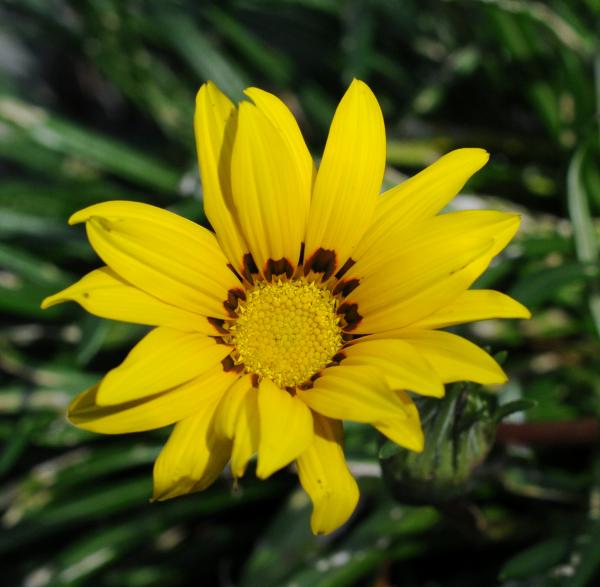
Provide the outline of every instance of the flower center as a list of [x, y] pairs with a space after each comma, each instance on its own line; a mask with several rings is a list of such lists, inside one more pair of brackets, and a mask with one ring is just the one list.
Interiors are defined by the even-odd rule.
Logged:
[[247, 371], [268, 378], [281, 387], [292, 387], [308, 381], [312, 375], [327, 365], [342, 345], [341, 331], [336, 313], [338, 302], [329, 290], [301, 280], [260, 283], [247, 293], [246, 300], [237, 307], [238, 316], [229, 328], [237, 351], [237, 360], [245, 365]]

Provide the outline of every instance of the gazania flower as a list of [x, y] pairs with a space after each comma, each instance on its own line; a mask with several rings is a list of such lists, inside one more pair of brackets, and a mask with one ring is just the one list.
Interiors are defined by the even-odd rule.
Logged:
[[176, 424], [154, 467], [154, 499], [161, 500], [203, 489], [212, 483], [229, 461], [235, 478], [242, 476], [252, 455], [257, 455], [256, 474], [262, 479], [295, 461], [300, 481], [313, 501], [312, 530], [326, 534], [344, 523], [357, 505], [358, 488], [344, 461], [342, 420], [368, 423], [401, 446], [420, 452], [424, 442], [418, 414], [409, 392], [441, 397], [446, 383], [465, 379], [486, 384], [505, 382], [505, 373], [488, 354], [463, 338], [440, 329], [462, 322], [501, 317], [529, 317], [526, 308], [500, 292], [468, 289], [517, 230], [518, 216], [489, 210], [437, 214], [489, 157], [481, 148], [453, 151], [411, 179], [380, 195], [386, 157], [386, 141], [382, 115], [376, 98], [364, 83], [354, 80], [337, 108], [317, 171], [293, 115], [277, 97], [252, 87], [237, 108], [210, 82], [202, 86], [197, 97], [195, 127], [206, 214], [215, 233], [174, 214], [142, 203], [115, 201], [94, 205], [72, 215], [70, 224], [85, 223], [90, 243], [106, 264], [42, 303], [45, 308], [71, 299], [100, 317], [154, 326], [122, 362], [96, 385], [75, 399], [68, 410], [71, 423], [88, 430], [110, 434], [141, 431]]

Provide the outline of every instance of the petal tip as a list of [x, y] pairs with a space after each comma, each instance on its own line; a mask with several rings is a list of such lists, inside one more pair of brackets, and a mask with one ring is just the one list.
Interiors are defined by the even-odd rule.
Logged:
[[68, 225], [72, 226], [86, 221], [90, 219], [89, 208], [85, 208], [78, 211], [71, 215], [68, 220]]
[[45, 310], [55, 305], [57, 305], [64, 301], [66, 301], [59, 298], [59, 294], [54, 294], [52, 295], [47, 297], [42, 300], [40, 304], [40, 309]]

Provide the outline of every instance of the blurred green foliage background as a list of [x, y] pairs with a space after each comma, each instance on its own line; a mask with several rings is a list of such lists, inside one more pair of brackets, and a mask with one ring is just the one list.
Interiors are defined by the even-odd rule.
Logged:
[[[73, 586], [126, 587], [206, 585], [252, 587], [482, 587], [591, 586], [600, 584], [600, 457], [597, 420], [600, 415], [600, 282], [598, 255], [600, 98], [599, 0], [371, 0], [229, 0], [211, 3], [185, 0], [0, 0], [0, 574], [3, 587]], [[93, 202], [114, 199], [140, 200], [165, 207], [204, 223], [192, 132], [194, 93], [209, 78], [236, 100], [246, 85], [257, 85], [281, 95], [298, 116], [313, 154], [319, 157], [336, 102], [354, 76], [367, 80], [380, 100], [387, 122], [389, 149], [388, 183], [395, 183], [457, 146], [480, 146], [492, 152], [491, 163], [471, 181], [455, 205], [516, 210], [523, 215], [523, 231], [479, 284], [508, 292], [532, 309], [534, 320], [524, 323], [488, 321], [462, 329], [493, 352], [508, 351], [504, 364], [512, 379], [502, 390], [468, 389], [476, 418], [492, 409], [498, 417], [525, 407], [500, 426], [496, 446], [452, 501], [410, 505], [410, 485], [380, 472], [378, 457], [397, 458], [364, 426], [347, 426], [347, 454], [362, 489], [362, 502], [351, 522], [333, 536], [314, 538], [308, 529], [309, 505], [291, 471], [259, 483], [250, 474], [234, 489], [226, 478], [204, 493], [150, 506], [151, 466], [167, 431], [111, 438], [78, 431], [67, 424], [63, 414], [70, 399], [119, 362], [144, 329], [98, 319], [69, 304], [42, 313], [39, 301], [99, 264], [80, 229], [65, 226], [70, 213]], [[480, 435], [466, 442], [478, 463]]]

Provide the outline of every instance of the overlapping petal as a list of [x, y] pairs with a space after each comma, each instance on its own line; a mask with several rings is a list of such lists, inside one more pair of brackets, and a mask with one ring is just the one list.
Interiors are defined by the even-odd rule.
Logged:
[[[328, 265], [323, 270], [327, 278], [343, 265], [349, 257], [371, 222], [384, 173], [386, 153], [385, 130], [379, 104], [368, 86], [359, 80], [354, 80], [338, 106], [331, 125], [326, 145], [315, 182], [306, 238], [305, 258], [309, 263], [321, 249], [327, 253], [335, 253], [335, 258], [327, 258]], [[316, 267], [321, 267], [325, 258], [322, 254]]]
[[507, 382], [507, 376], [495, 360], [482, 349], [473, 343], [460, 336], [445, 331], [425, 330], [408, 330], [397, 333], [428, 361], [444, 383], [467, 380], [483, 384], [500, 384]]
[[346, 464], [343, 451], [343, 430], [341, 422], [327, 418], [318, 414], [314, 414], [314, 434], [311, 444], [297, 459], [298, 474], [301, 484], [313, 502], [313, 511], [311, 517], [311, 529], [316, 534], [328, 534], [345, 523], [355, 509], [359, 496], [358, 487]]
[[326, 368], [310, 389], [298, 391], [297, 396], [313, 410], [329, 418], [369, 423], [391, 419], [406, 419], [405, 407], [396, 394], [389, 387], [382, 373], [373, 366], [353, 365], [346, 366], [342, 365]]
[[404, 409], [407, 417], [402, 419], [388, 419], [382, 422], [375, 422], [374, 426], [384, 435], [397, 444], [413, 451], [419, 452], [423, 450], [425, 441], [418, 411], [412, 399], [404, 391], [396, 391], [397, 395], [404, 405]]
[[202, 409], [204, 405], [219, 400], [225, 391], [234, 383], [238, 376], [230, 372], [226, 372], [219, 366], [185, 384], [168, 391], [142, 399], [111, 406], [100, 406], [97, 401], [98, 386], [93, 387], [76, 397], [69, 406], [68, 417], [73, 424], [87, 430], [107, 434], [118, 434], [156, 429], [175, 423]]
[[231, 351], [231, 347], [218, 343], [214, 338], [200, 334], [183, 332], [159, 326], [145, 336], [130, 352], [124, 361], [117, 367], [108, 372], [100, 384], [96, 396], [97, 404], [107, 406], [138, 400], [170, 389], [183, 384], [218, 366]]
[[353, 255], [355, 259], [359, 259], [375, 244], [391, 232], [399, 234], [404, 231], [439, 212], [452, 199], [456, 196], [470, 177], [487, 163], [490, 155], [482, 149], [476, 148], [456, 149], [443, 156], [437, 161], [419, 173], [387, 191], [378, 199], [373, 220]]
[[391, 389], [407, 389], [425, 395], [437, 397], [443, 397], [444, 389], [442, 382], [430, 365], [411, 345], [399, 339], [382, 339], [370, 340], [358, 339], [357, 343], [347, 347], [342, 353], [347, 357], [342, 361], [342, 365], [356, 365], [375, 366], [382, 372]]
[[221, 400], [215, 413], [214, 422], [215, 432], [225, 438], [233, 439], [236, 433], [236, 427], [241, 409], [246, 395], [252, 387], [251, 376], [247, 374], [238, 379], [228, 390]]
[[313, 437], [313, 425], [312, 414], [306, 405], [297, 397], [280, 388], [268, 379], [263, 379], [260, 384], [258, 395], [258, 403], [260, 423], [260, 435], [258, 449], [257, 477], [265, 478], [291, 462], [309, 447]]
[[490, 259], [496, 255], [506, 246], [517, 230], [520, 222], [520, 217], [515, 214], [484, 210], [472, 210], [445, 214], [415, 224], [409, 229], [389, 230], [347, 272], [345, 279], [377, 280], [392, 273], [392, 277], [401, 273], [408, 267], [420, 262], [424, 268], [436, 262], [436, 255], [451, 247], [456, 251], [466, 251], [476, 246], [477, 240], [490, 242], [490, 247], [486, 252]]
[[154, 297], [188, 311], [206, 316], [226, 317], [227, 313], [223, 303], [227, 298], [229, 290], [240, 287], [240, 282], [230, 269], [213, 233], [184, 218], [153, 206], [135, 202], [113, 201], [94, 205], [75, 213], [69, 220], [70, 224], [85, 222], [90, 242], [102, 260], [123, 279]]
[[313, 181], [316, 174], [315, 166], [311, 155], [305, 142], [295, 117], [285, 103], [275, 95], [255, 87], [250, 87], [243, 91], [276, 128], [288, 146], [296, 165], [300, 171], [301, 179], [308, 185], [302, 186], [301, 193], [308, 197], [307, 205], [309, 204]]
[[281, 106], [273, 108], [273, 100], [254, 92], [250, 91], [258, 100], [260, 106], [247, 102], [242, 102], [239, 107], [238, 124], [232, 155], [232, 190], [235, 209], [240, 226], [258, 268], [269, 281], [273, 275], [284, 274], [291, 278], [299, 259], [301, 247], [306, 229], [312, 179], [312, 170], [300, 154], [301, 147], [298, 143], [301, 139], [287, 117], [281, 114]]
[[231, 460], [231, 470], [234, 477], [238, 478], [244, 475], [248, 462], [257, 452], [259, 447], [260, 425], [260, 420], [258, 402], [258, 391], [255, 387], [251, 387], [245, 395], [241, 403], [235, 427], [235, 432]]
[[461, 239], [442, 248], [431, 250], [431, 257], [420, 260], [415, 256], [401, 263], [402, 273], [398, 274], [394, 271], [383, 272], [361, 281], [361, 285], [354, 290], [346, 303], [350, 305], [357, 304], [361, 319], [353, 325], [353, 333], [375, 333], [407, 326], [429, 315], [441, 307], [451, 302], [470, 286], [488, 265], [490, 259], [488, 254], [493, 241]]
[[204, 208], [206, 215], [215, 231], [217, 239], [226, 256], [239, 273], [244, 272], [244, 260], [248, 250], [234, 215], [231, 188], [231, 156], [237, 123], [237, 110], [231, 101], [219, 89], [213, 82], [209, 81], [200, 88], [197, 95], [194, 123], [199, 167], [202, 181]]
[[163, 326], [183, 331], [198, 332], [209, 335], [218, 335], [216, 328], [203, 316], [166, 303], [155, 297], [128, 283], [108, 267], [103, 267], [87, 274], [77, 282], [60, 292], [46, 298], [42, 303], [43, 309], [72, 300], [79, 304], [90, 313], [103, 318], [153, 326]]
[[231, 442], [215, 434], [212, 423], [217, 400], [204, 403], [199, 410], [176, 424], [168, 440], [155, 462], [153, 476], [153, 500], [161, 501], [205, 489], [215, 481], [227, 463], [231, 453]]

